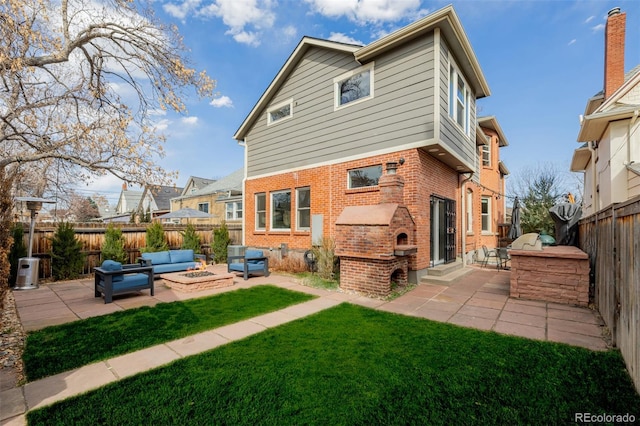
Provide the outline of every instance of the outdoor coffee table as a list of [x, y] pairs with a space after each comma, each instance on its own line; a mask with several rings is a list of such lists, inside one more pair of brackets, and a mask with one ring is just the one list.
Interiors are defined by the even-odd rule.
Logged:
[[162, 278], [167, 286], [178, 291], [185, 292], [193, 292], [202, 290], [220, 288], [234, 285], [234, 279], [235, 275], [230, 273], [214, 273], [213, 268], [208, 267], [203, 270], [195, 270], [162, 274]]

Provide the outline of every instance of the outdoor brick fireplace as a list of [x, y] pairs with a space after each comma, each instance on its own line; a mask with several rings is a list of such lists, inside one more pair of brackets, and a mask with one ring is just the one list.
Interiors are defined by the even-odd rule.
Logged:
[[392, 289], [392, 282], [400, 286], [408, 284], [408, 270], [417, 250], [415, 243], [415, 224], [407, 207], [403, 205], [403, 193], [404, 181], [402, 177], [396, 174], [397, 163], [387, 163], [387, 173], [379, 179], [380, 203], [375, 205], [345, 207], [336, 221], [336, 255], [340, 257], [340, 288], [370, 295], [383, 296], [389, 295]]

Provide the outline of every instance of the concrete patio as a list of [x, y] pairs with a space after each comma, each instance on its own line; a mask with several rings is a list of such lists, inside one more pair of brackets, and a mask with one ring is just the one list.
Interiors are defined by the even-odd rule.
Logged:
[[[36, 330], [48, 326], [141, 306], [152, 306], [160, 302], [169, 302], [205, 296], [263, 284], [270, 284], [319, 296], [317, 299], [244, 321], [93, 364], [26, 384], [16, 388], [2, 376], [4, 382], [0, 390], [0, 425], [25, 425], [25, 412], [165, 364], [182, 357], [193, 355], [334, 306], [343, 301], [385, 311], [533, 339], [559, 342], [595, 350], [606, 350], [608, 346], [606, 330], [597, 312], [590, 309], [552, 303], [509, 298], [509, 271], [471, 267], [468, 273], [448, 283], [434, 284], [421, 284], [409, 292], [391, 301], [385, 301], [337, 291], [330, 291], [301, 286], [295, 277], [280, 274], [250, 278], [248, 282], [236, 277], [234, 286], [192, 293], [181, 293], [165, 286], [161, 280], [156, 281], [155, 296], [150, 296], [149, 291], [115, 297], [112, 304], [104, 304], [103, 299], [93, 297], [93, 279], [86, 279], [41, 285], [39, 289], [14, 292], [18, 313], [26, 331]], [[219, 272], [226, 272], [226, 265], [218, 265]]]

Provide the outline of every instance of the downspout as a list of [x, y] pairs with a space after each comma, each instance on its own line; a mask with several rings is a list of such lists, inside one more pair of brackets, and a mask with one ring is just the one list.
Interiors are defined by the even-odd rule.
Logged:
[[244, 149], [244, 174], [242, 182], [242, 198], [243, 204], [242, 227], [242, 240], [241, 245], [244, 246], [245, 244], [245, 235], [246, 225], [245, 223], [246, 215], [243, 211], [246, 209], [247, 203], [245, 202], [246, 188], [246, 182], [248, 170], [247, 169], [247, 157], [248, 159], [247, 149], [246, 138], [241, 141], [238, 141], [238, 145], [242, 146]]
[[461, 227], [461, 238], [462, 250], [463, 268], [466, 267], [466, 235], [467, 231], [466, 220], [467, 215], [466, 204], [466, 183], [473, 177], [474, 173], [472, 170], [466, 178], [462, 180], [461, 185], [461, 204], [462, 208]]
[[597, 178], [598, 176], [596, 168], [596, 141], [590, 141], [587, 146], [591, 154], [591, 160], [592, 186], [592, 193], [593, 201], [592, 199], [593, 212], [597, 214], [599, 210], [599, 195], [597, 191]]

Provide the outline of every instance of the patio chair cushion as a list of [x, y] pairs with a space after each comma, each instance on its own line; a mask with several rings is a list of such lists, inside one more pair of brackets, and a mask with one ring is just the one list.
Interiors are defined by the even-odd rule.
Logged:
[[263, 251], [261, 250], [246, 250], [245, 253], [245, 258], [249, 259], [246, 263], [258, 265], [263, 265], [265, 260], [261, 259], [255, 259], [251, 260], [250, 258], [257, 258], [264, 257]]
[[[122, 270], [122, 264], [119, 262], [112, 260], [105, 260], [102, 264], [101, 266], [104, 270], [109, 271], [118, 271]], [[123, 281], [125, 276], [121, 275], [115, 275], [111, 278], [113, 282]]]

